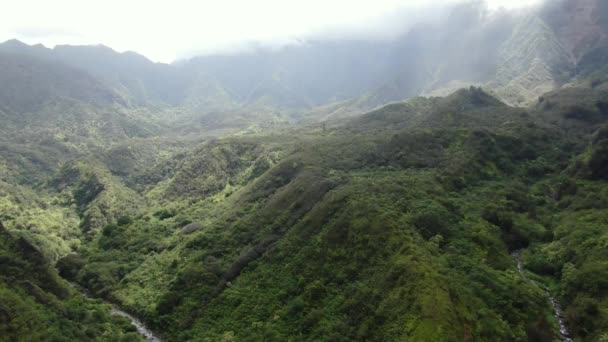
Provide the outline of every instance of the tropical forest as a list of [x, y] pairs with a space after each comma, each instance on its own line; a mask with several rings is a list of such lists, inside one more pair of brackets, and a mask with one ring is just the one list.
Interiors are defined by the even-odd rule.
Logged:
[[[608, 0], [566, 0], [524, 1], [522, 6], [494, 6], [492, 0], [420, 2], [416, 17], [396, 9], [389, 21], [408, 24], [381, 39], [358, 29], [351, 34], [326, 32], [285, 43], [225, 51], [195, 53], [167, 62], [99, 44], [39, 44], [31, 30], [0, 43], [0, 342], [73, 341], [219, 341], [399, 341], [426, 342], [521, 341], [608, 342]], [[215, 34], [202, 30], [182, 38]], [[373, 8], [383, 1], [362, 1]], [[297, 8], [315, 5], [292, 1]], [[401, 1], [412, 11], [414, 1]]]

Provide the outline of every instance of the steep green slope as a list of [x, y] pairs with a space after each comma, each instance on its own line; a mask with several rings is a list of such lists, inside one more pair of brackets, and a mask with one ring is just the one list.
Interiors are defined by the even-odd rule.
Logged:
[[[169, 340], [413, 340], [552, 341], [558, 328], [542, 286], [563, 304], [567, 324], [577, 339], [591, 342], [607, 336], [605, 251], [608, 88], [601, 43], [580, 56], [579, 78], [571, 80], [566, 34], [556, 29], [546, 17], [532, 16], [516, 21], [487, 22], [474, 6], [464, 6], [449, 19], [465, 28], [447, 33], [421, 26], [398, 42], [392, 66], [400, 69], [398, 77], [382, 86], [371, 69], [341, 93], [348, 75], [318, 87], [325, 78], [312, 73], [301, 79], [296, 70], [300, 62], [314, 70], [315, 61], [300, 61], [299, 50], [317, 56], [313, 47], [226, 59], [204, 58], [168, 67], [99, 47], [51, 50], [20, 45], [0, 55], [0, 77], [10, 85], [0, 90], [0, 218], [10, 232], [0, 250], [9, 261], [0, 272], [6, 304], [0, 311], [0, 326], [10, 338], [45, 339], [35, 334], [46, 320], [66, 331], [66, 340], [136, 340], [124, 321], [114, 321], [103, 307], [71, 294], [50, 267], [56, 260], [61, 275], [142, 317]], [[527, 108], [512, 108], [480, 88], [470, 87], [445, 97], [416, 98], [383, 106], [361, 116], [362, 111], [448, 84], [485, 83], [497, 74], [492, 90], [512, 103], [533, 104]], [[301, 117], [302, 110], [362, 92], [370, 81], [376, 89], [358, 98], [332, 103]], [[511, 253], [519, 249], [536, 285], [521, 278]], [[510, 38], [468, 55], [462, 52], [495, 35]], [[300, 117], [311, 123], [332, 119], [323, 125], [284, 127]], [[445, 46], [456, 58], [445, 62], [432, 46]], [[477, 35], [480, 23], [498, 32]], [[328, 60], [321, 70], [336, 68], [336, 60]], [[226, 64], [237, 60], [238, 76]], [[483, 63], [472, 77], [467, 67]], [[463, 46], [449, 41], [464, 34]], [[357, 43], [340, 47], [350, 54]], [[337, 71], [349, 75], [350, 65]], [[176, 93], [163, 93], [165, 85]], [[569, 81], [563, 88], [544, 93]]]
[[608, 327], [608, 317], [605, 309], [608, 304], [606, 276], [606, 242], [608, 238], [606, 210], [608, 206], [606, 180], [607, 153], [606, 126], [591, 136], [588, 148], [560, 176], [542, 185], [546, 190], [552, 193], [553, 200], [547, 206], [551, 213], [551, 223], [554, 233], [553, 240], [546, 244], [535, 244], [526, 258], [526, 266], [544, 277], [554, 292], [560, 296], [565, 309], [565, 316], [576, 335], [590, 341], [601, 340], [607, 337], [605, 332]]
[[56, 171], [62, 163], [78, 158], [100, 154], [114, 143], [136, 137], [144, 138], [159, 134], [162, 130], [160, 125], [161, 119], [148, 110], [127, 107], [124, 98], [113, 89], [83, 71], [58, 63], [18, 54], [0, 53], [0, 81], [8, 86], [0, 88], [0, 119], [3, 123], [0, 127], [0, 156], [2, 165], [2, 179], [29, 185], [39, 182]]
[[14, 237], [0, 224], [0, 341], [142, 341], [141, 337], [134, 330], [126, 319], [111, 317], [109, 307], [84, 298], [69, 287], [65, 281], [61, 280], [46, 258], [23, 237]]
[[86, 73], [77, 69], [56, 63], [46, 62], [42, 60], [22, 55], [1, 53], [0, 58], [0, 81], [6, 85], [0, 93], [1, 108], [3, 112], [13, 112], [20, 114], [39, 111], [46, 106], [49, 101], [61, 99], [69, 99], [99, 106], [107, 106], [124, 101], [120, 96]]
[[[231, 339], [244, 340], [457, 340], [461, 339], [551, 341], [556, 335], [556, 323], [542, 289], [520, 277], [510, 252], [532, 246], [524, 261], [536, 272], [534, 254], [554, 244], [568, 243], [555, 220], [555, 184], [570, 172], [582, 179], [603, 173], [602, 132], [598, 133], [595, 144], [587, 151], [587, 138], [605, 122], [601, 106], [583, 111], [589, 99], [606, 100], [606, 91], [582, 86], [547, 95], [545, 101], [562, 103], [525, 110], [510, 108], [476, 87], [458, 92], [446, 98], [418, 99], [380, 109], [342, 126], [326, 130], [296, 129], [286, 132], [219, 139], [179, 158], [175, 170], [146, 192], [149, 208], [106, 226], [80, 253], [79, 262], [62, 264], [62, 272], [104, 297], [115, 300], [148, 321], [171, 340]], [[589, 324], [576, 323], [586, 319], [577, 296], [601, 298], [601, 293], [574, 286], [562, 298], [574, 334], [588, 341], [600, 334], [605, 320], [599, 315]], [[575, 284], [589, 273], [581, 272], [573, 274]], [[593, 290], [603, 287], [599, 276]]]

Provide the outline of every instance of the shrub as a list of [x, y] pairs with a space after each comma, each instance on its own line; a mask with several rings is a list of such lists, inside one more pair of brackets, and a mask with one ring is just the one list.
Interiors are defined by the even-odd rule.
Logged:
[[434, 202], [426, 203], [421, 207], [415, 209], [411, 222], [418, 230], [423, 237], [428, 240], [437, 235], [449, 236], [449, 227], [453, 220], [452, 214], [444, 207]]
[[163, 208], [155, 212], [156, 213], [152, 214], [160, 220], [163, 220], [174, 217], [176, 214], [176, 212], [172, 209]]
[[85, 262], [79, 255], [75, 254], [68, 254], [68, 255], [58, 260], [56, 266], [61, 276], [69, 280], [75, 280], [76, 277], [81, 268], [84, 266]]
[[133, 221], [133, 219], [129, 216], [125, 215], [118, 218], [117, 223], [120, 226], [125, 226], [130, 225]]

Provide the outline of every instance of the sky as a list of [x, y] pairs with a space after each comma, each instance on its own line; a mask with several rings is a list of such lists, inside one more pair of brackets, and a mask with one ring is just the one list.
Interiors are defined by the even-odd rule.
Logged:
[[[4, 0], [0, 15], [0, 41], [18, 39], [30, 44], [41, 43], [50, 48], [58, 44], [87, 45], [103, 44], [121, 52], [129, 50], [138, 52], [157, 62], [168, 62], [198, 54], [224, 53], [253, 44], [279, 46], [305, 39], [339, 35], [368, 36], [372, 38], [386, 38], [413, 23], [436, 14], [437, 5], [448, 4], [460, 0], [213, 0]], [[489, 8], [493, 10], [503, 7], [511, 9], [535, 4], [539, 0], [487, 0]]]

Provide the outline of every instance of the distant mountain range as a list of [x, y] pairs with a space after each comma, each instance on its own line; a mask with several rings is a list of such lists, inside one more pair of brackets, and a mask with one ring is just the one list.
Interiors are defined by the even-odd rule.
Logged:
[[[480, 1], [454, 5], [445, 20], [435, 23], [420, 23], [394, 41], [335, 40], [329, 41], [310, 41], [276, 50], [264, 49], [233, 55], [202, 56], [170, 64], [155, 63], [133, 52], [118, 53], [105, 46], [58, 46], [50, 50], [40, 45], [29, 46], [13, 39], [0, 45], [2, 63], [0, 72], [13, 87], [0, 89], [0, 97], [10, 97], [16, 101], [2, 111], [32, 111], [37, 103], [22, 103], [10, 92], [29, 90], [37, 94], [37, 102], [59, 97], [100, 105], [110, 102], [129, 107], [154, 106], [178, 107], [199, 116], [273, 110], [279, 112], [288, 119], [296, 119], [307, 113], [325, 113], [318, 118], [328, 118], [326, 106], [345, 101], [355, 104], [352, 113], [359, 113], [383, 104], [422, 94], [446, 94], [464, 85], [484, 85], [502, 99], [513, 105], [528, 104], [544, 92], [554, 89], [605, 62], [608, 45], [608, 4], [599, 0], [553, 1], [538, 9], [521, 12], [489, 12]], [[43, 73], [32, 76], [31, 72], [42, 64], [53, 64]]]

